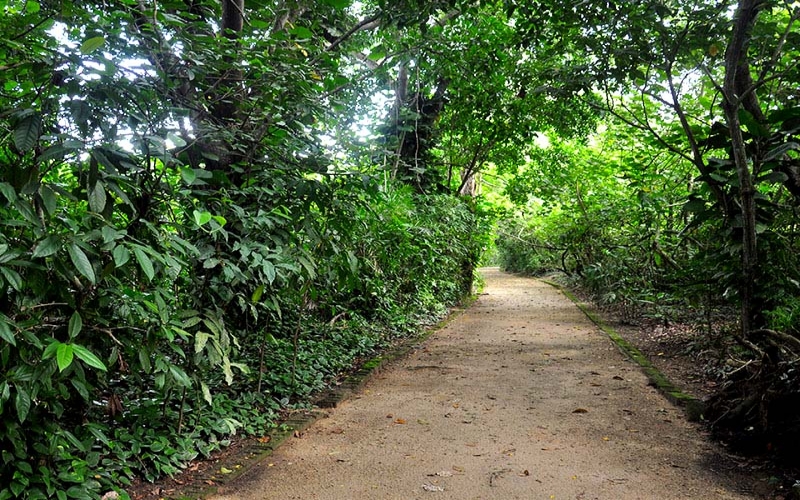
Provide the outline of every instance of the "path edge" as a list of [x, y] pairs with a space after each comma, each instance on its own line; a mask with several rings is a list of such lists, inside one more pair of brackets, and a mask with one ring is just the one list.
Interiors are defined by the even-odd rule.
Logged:
[[403, 359], [431, 336], [444, 328], [459, 317], [477, 301], [480, 293], [475, 293], [465, 298], [459, 305], [450, 307], [445, 317], [430, 326], [424, 326], [419, 333], [379, 353], [362, 364], [360, 368], [347, 376], [337, 385], [324, 390], [311, 400], [312, 409], [294, 412], [284, 419], [278, 422], [277, 427], [261, 438], [250, 437], [242, 450], [234, 456], [225, 457], [216, 462], [210, 474], [197, 480], [196, 484], [189, 485], [164, 498], [170, 500], [203, 500], [213, 495], [243, 476], [265, 461], [283, 444], [291, 437], [300, 435], [314, 423], [327, 416], [327, 410], [332, 409], [353, 396], [362, 389], [364, 385], [391, 363]]
[[601, 331], [605, 333], [625, 356], [640, 367], [647, 377], [652, 385], [673, 404], [683, 409], [689, 421], [697, 422], [702, 420], [706, 409], [706, 403], [702, 400], [681, 390], [660, 371], [652, 363], [641, 351], [625, 339], [599, 316], [582, 302], [569, 290], [559, 283], [538, 277], [538, 280], [555, 288], [574, 303]]

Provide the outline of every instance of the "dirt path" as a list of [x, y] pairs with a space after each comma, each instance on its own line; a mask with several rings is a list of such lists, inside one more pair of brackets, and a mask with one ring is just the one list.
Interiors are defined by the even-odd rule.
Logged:
[[716, 448], [705, 441], [696, 427], [686, 422], [681, 412], [655, 392], [639, 369], [624, 359], [614, 345], [560, 292], [543, 283], [486, 269], [486, 293], [466, 312], [434, 335], [408, 357], [396, 362], [372, 379], [359, 395], [340, 405], [298, 438], [291, 439], [264, 462], [219, 493], [215, 500], [254, 499], [615, 499], [742, 499], [754, 497], [734, 482], [733, 473], [723, 472]]

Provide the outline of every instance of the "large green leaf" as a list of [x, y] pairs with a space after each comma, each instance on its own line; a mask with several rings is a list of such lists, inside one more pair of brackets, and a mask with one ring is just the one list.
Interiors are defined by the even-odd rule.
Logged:
[[150, 282], [154, 277], [155, 271], [151, 260], [144, 251], [144, 250], [138, 247], [134, 247], [133, 250], [134, 255], [142, 270]]
[[15, 404], [18, 419], [20, 423], [24, 423], [29, 413], [31, 406], [31, 400], [30, 396], [26, 390], [17, 385], [15, 388], [16, 389]]
[[82, 54], [86, 55], [91, 53], [101, 48], [105, 45], [105, 38], [102, 36], [96, 36], [98, 37], [93, 37], [86, 40], [81, 44], [80, 50]]
[[127, 248], [122, 245], [117, 245], [113, 251], [113, 255], [115, 267], [119, 268], [125, 265], [130, 259], [130, 253]]
[[56, 353], [56, 359], [58, 367], [60, 372], [62, 372], [68, 368], [72, 363], [74, 357], [73, 346], [74, 345], [62, 343], [58, 345]]
[[105, 207], [107, 198], [103, 183], [98, 180], [88, 194], [88, 200], [90, 209], [96, 213], [102, 213]]
[[6, 267], [0, 267], [0, 273], [8, 284], [13, 288], [18, 291], [22, 291], [22, 278], [18, 272], [10, 268]]
[[86, 364], [92, 367], [102, 371], [107, 371], [107, 368], [103, 362], [94, 354], [85, 347], [77, 344], [72, 344], [74, 355]]
[[67, 247], [71, 260], [80, 274], [87, 278], [92, 284], [96, 284], [96, 276], [92, 265], [84, 251], [74, 242]]
[[14, 333], [11, 328], [11, 323], [9, 319], [4, 315], [0, 313], [0, 339], [4, 340], [13, 346], [16, 346], [16, 341]]
[[41, 115], [37, 112], [27, 114], [16, 123], [13, 135], [14, 147], [20, 152], [24, 153], [33, 149], [39, 138], [41, 132], [42, 120]]
[[199, 331], [195, 335], [195, 348], [194, 346], [195, 353], [200, 353], [205, 347], [210, 337], [210, 333]]
[[43, 204], [46, 210], [49, 215], [54, 215], [56, 212], [58, 206], [56, 193], [47, 184], [42, 184], [39, 189], [39, 193]]
[[52, 359], [56, 354], [60, 345], [63, 344], [57, 340], [53, 340], [45, 349], [42, 355], [42, 360]]
[[212, 218], [212, 214], [207, 211], [203, 211], [193, 210], [193, 217], [195, 222], [198, 226], [202, 226], [208, 223]]
[[38, 243], [34, 248], [32, 255], [33, 258], [47, 257], [58, 252], [61, 246], [61, 239], [57, 236], [51, 235]]
[[68, 334], [70, 339], [74, 339], [81, 331], [83, 327], [83, 324], [81, 316], [76, 310], [70, 318], [68, 326]]

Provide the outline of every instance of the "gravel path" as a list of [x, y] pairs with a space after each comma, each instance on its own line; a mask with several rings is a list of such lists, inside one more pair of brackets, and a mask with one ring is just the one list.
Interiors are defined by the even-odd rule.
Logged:
[[683, 414], [649, 386], [646, 378], [561, 292], [536, 280], [517, 277], [489, 268], [484, 270], [487, 284], [484, 293], [472, 307], [420, 345], [410, 356], [395, 362], [374, 377], [358, 395], [340, 405], [298, 437], [291, 439], [270, 457], [212, 498], [216, 500], [253, 499], [587, 499], [753, 499], [746, 489], [747, 479], [726, 471], [722, 455]]

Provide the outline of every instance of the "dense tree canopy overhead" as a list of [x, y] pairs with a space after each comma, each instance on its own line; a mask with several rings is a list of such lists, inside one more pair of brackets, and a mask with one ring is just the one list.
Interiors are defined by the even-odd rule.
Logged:
[[[300, 399], [361, 356], [468, 292], [491, 222], [480, 188], [506, 182], [505, 193], [529, 219], [507, 222], [500, 232], [519, 244], [513, 257], [527, 270], [564, 269], [610, 299], [651, 301], [681, 288], [690, 303], [727, 299], [742, 306], [740, 343], [763, 355], [760, 338], [797, 353], [796, 206], [800, 194], [797, 23], [800, 11], [793, 2], [746, 0], [722, 3], [672, 0], [609, 1], [325, 0], [40, 1], [0, 0], [0, 405], [2, 458], [0, 498], [93, 497], [102, 487], [118, 486], [137, 474], [150, 478], [173, 471], [244, 424], [231, 415], [263, 414]], [[133, 464], [143, 446], [155, 452]], [[136, 423], [160, 421], [158, 429]]]

